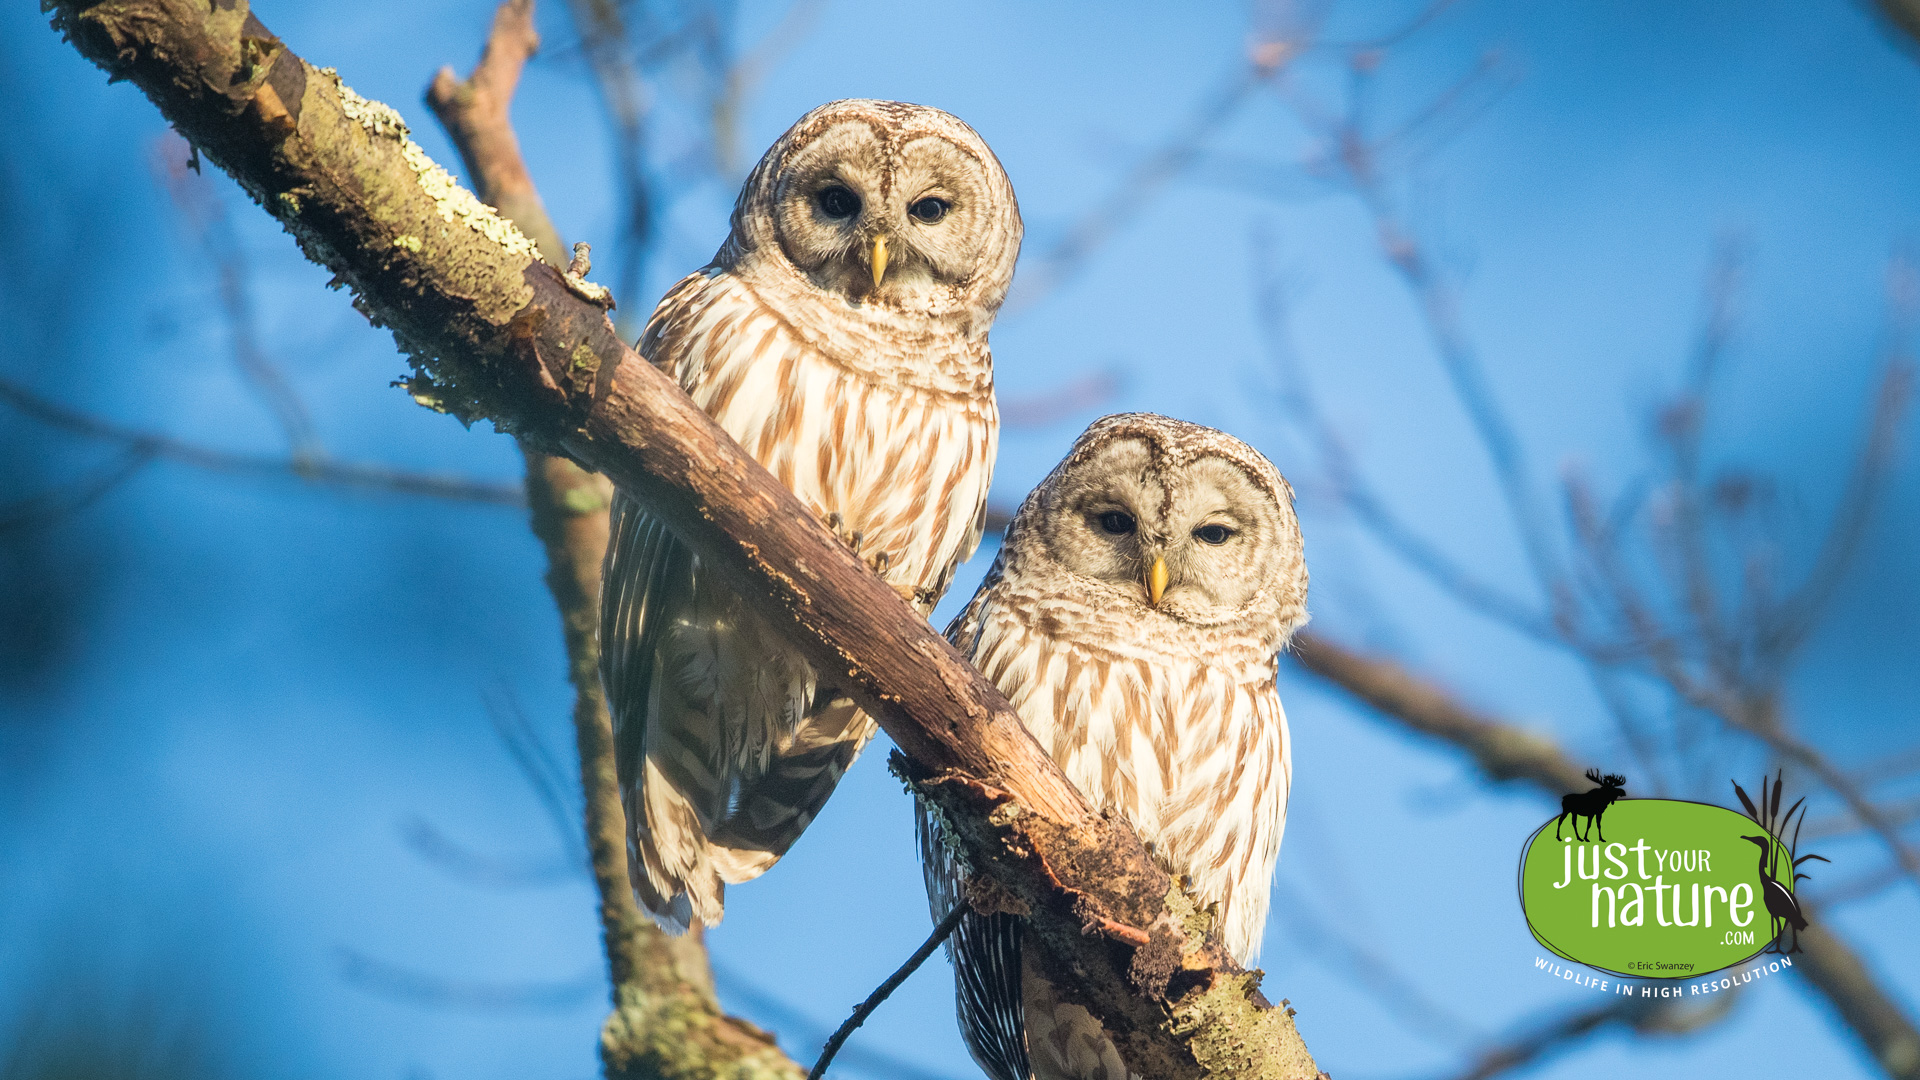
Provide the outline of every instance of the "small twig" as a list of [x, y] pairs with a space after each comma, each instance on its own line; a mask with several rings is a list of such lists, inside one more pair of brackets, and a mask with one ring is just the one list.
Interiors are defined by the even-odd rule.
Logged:
[[1106, 199], [1078, 221], [1049, 250], [1037, 254], [1016, 284], [1006, 307], [1007, 314], [1027, 310], [1071, 277], [1097, 247], [1137, 216], [1155, 194], [1198, 159], [1207, 140], [1224, 127], [1257, 90], [1271, 82], [1302, 52], [1303, 41], [1274, 40], [1261, 43], [1254, 49], [1248, 63], [1204, 101], [1160, 148], [1139, 162]]
[[809, 1074], [807, 1080], [819, 1080], [841, 1047], [887, 997], [911, 976], [954, 931], [970, 907], [963, 899], [945, 916], [930, 935], [907, 961], [874, 991], [832, 1035]]
[[1407, 1029], [1432, 1041], [1448, 1044], [1461, 1044], [1478, 1037], [1474, 1025], [1430, 999], [1390, 961], [1367, 949], [1359, 942], [1318, 916], [1304, 896], [1278, 885], [1275, 890], [1289, 914], [1289, 927], [1300, 947], [1310, 954], [1319, 954], [1331, 969], [1350, 978], [1358, 985], [1372, 992], [1384, 1008]]
[[1044, 428], [1100, 408], [1113, 399], [1123, 387], [1124, 377], [1119, 370], [1109, 367], [1096, 370], [1070, 380], [1054, 389], [1026, 395], [1001, 395], [998, 404], [1003, 430], [1017, 428]]
[[[1857, 816], [1850, 813], [1844, 813], [1805, 822], [1805, 833], [1808, 839], [1813, 840], [1848, 834], [1865, 828]], [[1920, 818], [1920, 797], [1914, 797], [1887, 804], [1883, 808], [1889, 822], [1899, 826], [1909, 825]]]
[[614, 136], [615, 171], [622, 205], [619, 254], [612, 293], [629, 312], [654, 238], [656, 195], [646, 173], [645, 150], [651, 106], [643, 75], [630, 50], [627, 25], [620, 6], [611, 0], [569, 0], [569, 6]]
[[1265, 349], [1280, 386], [1279, 400], [1287, 417], [1302, 429], [1315, 448], [1335, 497], [1377, 541], [1465, 606], [1546, 644], [1566, 646], [1564, 633], [1525, 602], [1479, 578], [1398, 517], [1367, 483], [1336, 429], [1318, 405], [1305, 370], [1296, 355], [1288, 332], [1289, 310], [1285, 284], [1271, 264], [1270, 243], [1258, 235], [1254, 241], [1256, 262], [1265, 264], [1257, 285], [1256, 306]]
[[563, 848], [576, 865], [585, 866], [590, 862], [590, 855], [585, 849], [579, 823], [584, 810], [567, 768], [557, 760], [541, 738], [510, 688], [502, 687], [499, 692], [486, 694], [483, 699], [496, 736], [548, 814]]
[[1888, 865], [1820, 890], [1808, 898], [1807, 903], [1824, 908], [1831, 908], [1871, 897], [1906, 880], [1906, 873], [1896, 865]]
[[[782, 1033], [783, 1040], [798, 1044], [824, 1043], [829, 1034], [828, 1026], [810, 1013], [771, 991], [746, 974], [716, 959], [712, 964], [714, 979], [723, 996], [742, 1012]], [[953, 1074], [928, 1068], [924, 1064], [875, 1047], [856, 1044], [844, 1047], [836, 1058], [848, 1067], [891, 1080], [956, 1080]]]
[[153, 161], [176, 207], [218, 272], [221, 307], [231, 335], [234, 365], [262, 404], [272, 413], [287, 440], [292, 458], [301, 463], [320, 460], [324, 454], [310, 413], [286, 374], [273, 362], [259, 340], [249, 283], [251, 275], [243, 248], [210, 177], [202, 176], [197, 166], [197, 151], [176, 134], [167, 134], [154, 143]]
[[153, 460], [153, 452], [140, 446], [131, 446], [124, 449], [117, 460], [97, 476], [68, 490], [54, 490], [35, 495], [7, 504], [0, 504], [0, 532], [22, 529], [64, 519], [77, 513], [106, 495]]
[[604, 977], [597, 969], [566, 981], [511, 983], [482, 983], [451, 979], [395, 965], [342, 946], [338, 951], [341, 978], [358, 988], [386, 997], [429, 1007], [480, 1012], [557, 1011], [574, 1009], [597, 993], [604, 984]]
[[399, 831], [403, 842], [421, 859], [455, 879], [481, 887], [504, 889], [545, 886], [579, 879], [585, 871], [584, 863], [576, 856], [510, 859], [488, 855], [467, 847], [423, 817], [411, 816], [399, 822]]
[[0, 379], [0, 399], [24, 414], [42, 422], [96, 440], [119, 444], [142, 455], [214, 471], [292, 478], [315, 485], [517, 507], [525, 505], [524, 493], [519, 486], [402, 470], [378, 465], [348, 463], [329, 460], [303, 460], [225, 451], [193, 444], [162, 434], [121, 426], [44, 399], [11, 380]]
[[1796, 592], [1782, 605], [1783, 615], [1778, 626], [1763, 636], [1761, 643], [1771, 657], [1788, 655], [1804, 641], [1850, 565], [1865, 535], [1873, 509], [1878, 505], [1893, 464], [1897, 437], [1913, 391], [1915, 371], [1911, 362], [1897, 355], [1887, 362], [1877, 391], [1865, 441], [1812, 570]]
[[779, 22], [758, 42], [740, 55], [724, 74], [721, 88], [710, 111], [712, 136], [712, 166], [722, 179], [734, 179], [742, 164], [737, 151], [738, 118], [745, 101], [771, 71], [809, 32], [825, 5], [824, 0], [793, 0]]

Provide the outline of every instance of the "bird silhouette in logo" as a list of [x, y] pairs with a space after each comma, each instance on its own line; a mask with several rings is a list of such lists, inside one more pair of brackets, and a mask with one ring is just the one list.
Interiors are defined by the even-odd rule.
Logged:
[[[1765, 952], [1799, 952], [1798, 935], [1809, 924], [1796, 899], [1794, 890], [1798, 881], [1810, 876], [1798, 871], [1799, 864], [1810, 860], [1831, 861], [1815, 853], [1796, 857], [1798, 833], [1805, 816], [1804, 797], [1792, 805], [1784, 815], [1780, 815], [1781, 779], [1777, 772], [1769, 791], [1769, 779], [1763, 776], [1758, 807], [1737, 782], [1732, 782], [1735, 792], [1749, 816], [1763, 828], [1763, 835], [1740, 837], [1760, 847], [1757, 868], [1759, 892], [1771, 919], [1772, 939]], [[1793, 871], [1791, 884], [1783, 884], [1773, 873], [1782, 854]], [[1787, 823], [1792, 821], [1797, 810], [1801, 821], [1794, 824], [1791, 842], [1779, 839]], [[1793, 931], [1790, 948], [1783, 949], [1780, 942], [1789, 928]]]

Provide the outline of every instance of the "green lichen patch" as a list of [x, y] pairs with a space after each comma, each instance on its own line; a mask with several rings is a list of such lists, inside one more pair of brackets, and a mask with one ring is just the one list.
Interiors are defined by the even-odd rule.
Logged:
[[399, 143], [402, 157], [415, 174], [424, 193], [432, 200], [441, 219], [450, 224], [459, 223], [491, 240], [509, 255], [529, 259], [538, 258], [537, 246], [508, 220], [473, 195], [410, 138], [408, 126], [398, 112], [384, 103], [364, 98], [343, 82], [333, 68], [320, 69], [319, 74], [329, 77], [335, 85], [343, 112], [374, 136]]
[[1171, 1009], [1170, 1029], [1182, 1039], [1205, 1076], [1237, 1080], [1313, 1080], [1319, 1071], [1285, 1010], [1257, 1007], [1251, 998], [1257, 980], [1249, 973], [1214, 980], [1209, 988], [1186, 995]]

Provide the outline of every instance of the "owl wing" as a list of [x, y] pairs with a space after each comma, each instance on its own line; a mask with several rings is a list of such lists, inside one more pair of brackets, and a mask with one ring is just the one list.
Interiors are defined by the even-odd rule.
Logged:
[[[723, 585], [702, 573], [699, 561], [663, 524], [623, 492], [617, 492], [603, 580], [601, 668], [614, 728], [619, 776], [628, 822], [631, 875], [637, 899], [668, 929], [684, 930], [695, 916], [710, 925], [721, 921], [724, 885], [752, 879], [773, 865], [805, 830], [874, 731], [874, 724], [849, 698], [821, 689], [806, 659]], [[758, 361], [790, 351], [787, 343], [724, 277], [702, 272], [685, 278], [662, 300], [642, 341], [642, 352], [695, 390], [696, 400], [725, 423], [731, 403], [758, 402], [768, 391], [750, 378]]]
[[[638, 901], [664, 925], [684, 932], [696, 912], [718, 908], [724, 888], [706, 855], [699, 811], [680, 785], [669, 785], [654, 757], [666, 755], [666, 733], [650, 731], [660, 642], [673, 618], [693, 607], [694, 573], [692, 556], [657, 519], [622, 492], [616, 491], [612, 508], [612, 527], [603, 574], [601, 672], [611, 718], [622, 801], [628, 826], [629, 876]], [[685, 761], [677, 772], [717, 773], [718, 761]]]
[[797, 839], [863, 745], [872, 725], [847, 698], [818, 693], [811, 667], [731, 592], [702, 573], [699, 561], [660, 521], [624, 493], [616, 493], [602, 604], [602, 674], [611, 713], [622, 794], [629, 825], [630, 873], [638, 900], [666, 927], [684, 930], [692, 917], [714, 924], [722, 917], [723, 884], [748, 880], [769, 868]]

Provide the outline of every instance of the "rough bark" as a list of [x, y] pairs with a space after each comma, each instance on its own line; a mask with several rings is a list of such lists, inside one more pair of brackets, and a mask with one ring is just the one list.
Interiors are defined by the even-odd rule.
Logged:
[[[1407, 729], [1442, 740], [1467, 752], [1491, 780], [1529, 782], [1554, 799], [1591, 786], [1580, 767], [1549, 739], [1469, 708], [1448, 690], [1415, 675], [1394, 660], [1362, 654], [1315, 634], [1296, 637], [1293, 654], [1302, 668], [1338, 686]], [[1812, 912], [1812, 926], [1798, 938], [1804, 954], [1795, 968], [1853, 1030], [1877, 1063], [1895, 1080], [1920, 1080], [1920, 1032], [1851, 948]]]
[[285, 225], [309, 257], [331, 269], [370, 320], [390, 328], [416, 369], [406, 385], [417, 400], [468, 422], [484, 418], [545, 452], [563, 453], [648, 502], [709, 566], [869, 710], [909, 758], [905, 771], [953, 822], [972, 862], [1028, 909], [1045, 962], [1081, 976], [1086, 1005], [1115, 1031], [1143, 1074], [1159, 1077], [1312, 1077], [1316, 1070], [1286, 1011], [1265, 1007], [1253, 976], [1234, 965], [1188, 901], [1123, 823], [1097, 815], [1026, 732], [1003, 697], [677, 388], [620, 341], [600, 304], [604, 292], [539, 260], [534, 241], [465, 191], [411, 142], [397, 113], [350, 91], [331, 70], [310, 67], [265, 28], [240, 0], [47, 0], [54, 24], [91, 61], [140, 87], [177, 129]]

